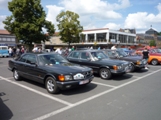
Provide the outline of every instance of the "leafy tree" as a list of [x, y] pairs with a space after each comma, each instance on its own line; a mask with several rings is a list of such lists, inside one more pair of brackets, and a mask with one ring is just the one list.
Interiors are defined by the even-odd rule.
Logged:
[[79, 20], [78, 22], [79, 15], [75, 13], [70, 11], [65, 11], [67, 12], [62, 11], [61, 13], [57, 15], [56, 19], [58, 23], [58, 25], [59, 33], [61, 38], [60, 38], [64, 43], [68, 43], [68, 47], [70, 47], [70, 44], [73, 43], [78, 43], [80, 40], [80, 33], [82, 32], [83, 28], [80, 24]]
[[161, 36], [161, 32], [158, 32], [158, 35]]
[[[46, 20], [45, 19], [46, 15], [40, 3], [40, 0], [13, 0], [10, 2], [8, 2], [8, 9], [11, 11], [12, 15], [7, 17], [3, 22], [5, 25], [5, 29], [9, 31], [10, 33], [15, 35], [18, 41], [23, 40], [23, 43], [29, 46], [30, 48], [29, 47], [30, 51], [32, 46], [33, 41], [35, 43], [41, 43], [41, 41], [45, 42], [45, 41], [49, 40], [50, 36], [52, 36], [55, 32], [54, 25], [50, 22]], [[47, 34], [46, 35], [43, 31], [44, 28], [47, 32]]]
[[151, 40], [149, 43], [150, 46], [156, 46], [156, 44], [155, 40]]

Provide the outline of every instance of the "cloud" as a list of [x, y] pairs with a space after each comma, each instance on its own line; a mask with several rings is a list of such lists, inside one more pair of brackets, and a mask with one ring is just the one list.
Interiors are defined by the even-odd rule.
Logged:
[[109, 23], [105, 25], [104, 28], [108, 28], [114, 30], [118, 30], [122, 27], [120, 26], [122, 25], [113, 23]]
[[1, 22], [5, 20], [6, 16], [0, 16], [0, 29], [4, 29], [4, 24]]
[[119, 13], [114, 10], [124, 9], [130, 6], [130, 4], [129, 0], [119, 0], [118, 3], [114, 3], [112, 4], [106, 1], [100, 0], [94, 0], [96, 1], [90, 0], [79, 0], [79, 3], [78, 0], [64, 0], [60, 3], [66, 10], [70, 10], [75, 12], [81, 15], [92, 15], [97, 18], [99, 17], [100, 18], [105, 19], [103, 18], [108, 18], [117, 19], [122, 17], [123, 16]]
[[84, 29], [91, 27], [90, 29], [95, 28], [97, 28], [97, 24], [96, 21], [105, 20], [109, 20], [118, 19], [122, 18], [122, 16], [118, 11], [121, 9], [125, 9], [130, 6], [130, 4], [129, 0], [118, 0], [118, 2], [116, 3], [110, 3], [106, 1], [102, 0], [94, 0], [96, 1], [90, 0], [79, 0], [79, 3], [78, 0], [63, 0], [58, 4], [59, 6], [54, 5], [50, 5], [46, 6], [48, 10], [47, 15], [47, 20], [51, 21], [54, 23], [56, 23], [55, 17], [62, 11], [60, 10], [69, 10], [76, 13], [80, 16], [79, 20], [80, 20], [81, 25], [83, 25]]
[[0, 9], [8, 9], [8, 2], [12, 1], [10, 0], [0, 0]]
[[139, 12], [131, 14], [128, 14], [128, 16], [126, 18], [124, 27], [127, 28], [134, 28], [138, 29], [142, 30], [140, 29], [145, 29], [147, 30], [150, 26], [151, 25], [158, 27], [160, 26], [161, 29], [161, 4], [158, 4], [157, 8], [159, 13], [155, 15], [156, 14], [151, 13], [149, 14], [146, 12]]

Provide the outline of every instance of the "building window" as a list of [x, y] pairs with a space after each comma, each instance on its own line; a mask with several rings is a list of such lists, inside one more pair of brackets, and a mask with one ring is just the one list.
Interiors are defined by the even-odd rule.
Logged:
[[15, 41], [15, 38], [11, 38], [11, 41]]
[[6, 41], [6, 38], [2, 38], [2, 41]]
[[5, 38], [8, 40], [6, 41], [11, 41], [11, 39], [9, 38]]

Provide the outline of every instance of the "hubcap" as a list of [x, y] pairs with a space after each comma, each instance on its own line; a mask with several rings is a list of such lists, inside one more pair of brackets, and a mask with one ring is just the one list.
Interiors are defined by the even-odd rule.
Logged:
[[48, 80], [47, 83], [47, 87], [50, 92], [54, 91], [54, 85], [52, 80]]
[[14, 74], [15, 79], [18, 79], [19, 76], [17, 71], [15, 69]]
[[107, 78], [108, 76], [108, 72], [105, 70], [103, 70], [101, 71], [101, 75], [103, 78]]
[[152, 61], [152, 64], [155, 65], [157, 64], [157, 61]]

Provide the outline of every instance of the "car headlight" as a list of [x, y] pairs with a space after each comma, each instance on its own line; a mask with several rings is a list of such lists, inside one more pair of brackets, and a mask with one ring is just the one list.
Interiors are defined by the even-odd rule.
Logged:
[[122, 66], [118, 66], [114, 65], [113, 68], [115, 70], [123, 69], [122, 68]]
[[136, 64], [139, 65], [141, 64], [141, 61], [137, 61]]
[[70, 75], [59, 75], [58, 77], [59, 81], [65, 81], [72, 80], [72, 76]]

